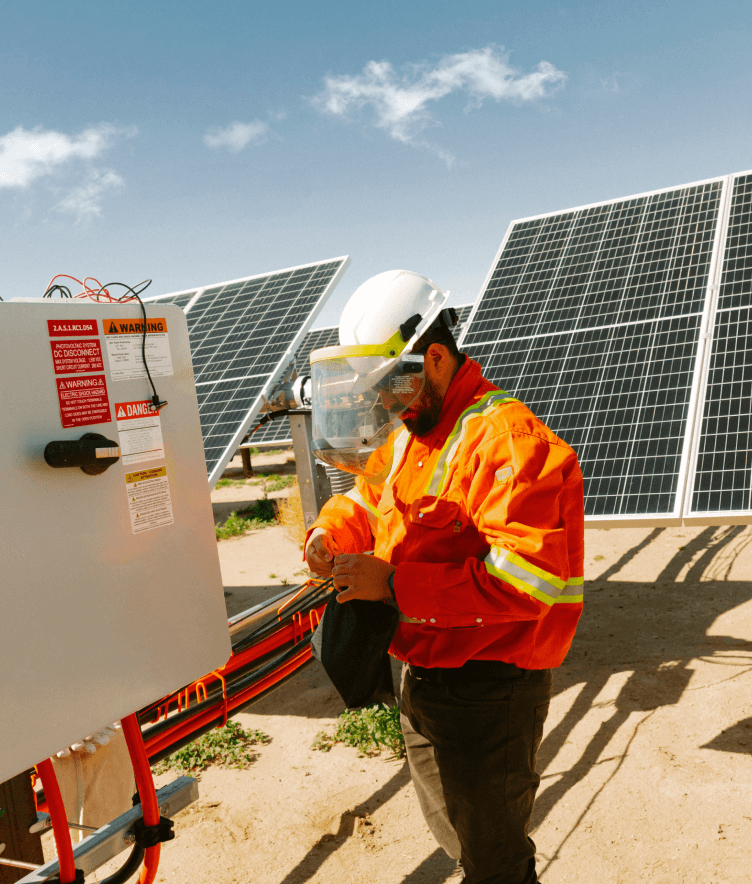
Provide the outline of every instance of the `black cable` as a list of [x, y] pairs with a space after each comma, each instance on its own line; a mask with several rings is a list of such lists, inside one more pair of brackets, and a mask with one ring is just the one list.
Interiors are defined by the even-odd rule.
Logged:
[[146, 358], [145, 349], [147, 337], [147, 320], [145, 306], [139, 295], [151, 284], [152, 279], [146, 279], [132, 287], [124, 283], [118, 282], [111, 282], [101, 288], [97, 294], [106, 291], [112, 286], [119, 286], [125, 288], [129, 294], [124, 295], [119, 298], [115, 299], [118, 303], [135, 298], [141, 306], [143, 318], [142, 359], [147, 376], [153, 392], [151, 403], [151, 410], [158, 411], [169, 403], [166, 401], [161, 401], [155, 387], [148, 365]]
[[99, 884], [124, 884], [138, 872], [141, 866], [145, 853], [145, 849], [138, 844], [134, 844], [129, 856], [121, 868], [111, 875], [102, 880]]
[[73, 298], [72, 294], [70, 290], [67, 286], [60, 284], [54, 284], [47, 289], [42, 298], [51, 298], [56, 291], [59, 291], [61, 298]]

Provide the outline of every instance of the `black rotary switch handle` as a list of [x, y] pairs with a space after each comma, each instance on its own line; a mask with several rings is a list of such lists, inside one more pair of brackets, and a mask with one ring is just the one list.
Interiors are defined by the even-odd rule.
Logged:
[[48, 465], [55, 468], [72, 467], [80, 467], [83, 472], [89, 475], [99, 475], [119, 460], [121, 454], [121, 450], [118, 444], [97, 433], [86, 433], [77, 440], [53, 441], [48, 443], [45, 448], [44, 455], [45, 460]]

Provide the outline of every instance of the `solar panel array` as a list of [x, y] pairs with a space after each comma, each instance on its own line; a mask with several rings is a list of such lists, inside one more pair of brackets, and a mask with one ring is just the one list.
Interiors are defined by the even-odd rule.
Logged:
[[[718, 523], [752, 516], [750, 496], [750, 423], [752, 372], [749, 316], [752, 279], [751, 175], [726, 177], [533, 218], [512, 222], [463, 336], [462, 349], [481, 363], [486, 377], [521, 400], [577, 451], [585, 479], [586, 517], [592, 524], [669, 524], [687, 521]], [[713, 350], [708, 360], [714, 318]]]
[[263, 401], [278, 380], [349, 263], [349, 258], [344, 257], [150, 299], [150, 303], [176, 303], [186, 311], [209, 481], [214, 485], [257, 416]]
[[[311, 352], [317, 349], [338, 345], [339, 341], [337, 325], [309, 331], [295, 355], [295, 368], [298, 376], [309, 375], [310, 371], [309, 357]], [[260, 427], [250, 438], [250, 444], [261, 447], [269, 447], [292, 444], [289, 421], [285, 416], [270, 421]], [[461, 332], [462, 327], [467, 320], [472, 309], [473, 304], [467, 304], [454, 307], [458, 313], [457, 333]]]

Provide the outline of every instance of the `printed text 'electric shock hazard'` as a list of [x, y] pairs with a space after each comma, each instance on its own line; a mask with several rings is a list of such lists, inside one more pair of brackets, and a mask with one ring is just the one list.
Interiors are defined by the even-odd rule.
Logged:
[[105, 375], [93, 375], [77, 377], [64, 377], [56, 379], [62, 424], [66, 428], [111, 422], [110, 410]]

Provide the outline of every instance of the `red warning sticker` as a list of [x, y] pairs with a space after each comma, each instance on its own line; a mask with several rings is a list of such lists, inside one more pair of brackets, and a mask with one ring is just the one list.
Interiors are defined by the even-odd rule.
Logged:
[[97, 320], [47, 320], [50, 337], [66, 337], [84, 335], [98, 335]]
[[55, 374], [80, 373], [104, 370], [102, 353], [100, 341], [96, 338], [91, 340], [56, 340], [50, 342]]
[[91, 376], [57, 378], [56, 380], [63, 428], [82, 426], [111, 422], [111, 417], [105, 375], [93, 375]]

